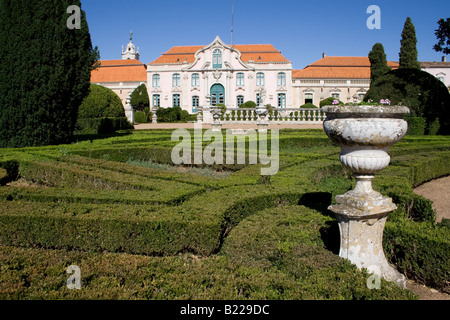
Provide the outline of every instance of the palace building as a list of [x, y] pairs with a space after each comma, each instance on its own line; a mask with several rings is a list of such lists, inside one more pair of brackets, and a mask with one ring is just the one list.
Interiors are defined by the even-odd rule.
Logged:
[[269, 104], [283, 108], [292, 108], [292, 63], [270, 44], [260, 45], [226, 45], [218, 36], [212, 43], [206, 46], [173, 47], [157, 59], [149, 64], [147, 69], [148, 77], [147, 83], [148, 91], [152, 106], [167, 108], [177, 106], [192, 113], [196, 113], [198, 107], [223, 104], [231, 108], [237, 108], [245, 102], [250, 100], [260, 104]]
[[[236, 108], [248, 101], [253, 101], [260, 105], [269, 105], [279, 108], [297, 108], [307, 103], [311, 103], [318, 106], [323, 99], [333, 97], [347, 103], [361, 101], [370, 87], [370, 62], [368, 57], [341, 57], [322, 55], [322, 58], [301, 70], [293, 70], [293, 63], [271, 44], [226, 45], [218, 36], [211, 44], [204, 46], [174, 46], [148, 65], [140, 62], [139, 51], [133, 43], [131, 34], [126, 50], [122, 49], [122, 60], [102, 60], [100, 68], [92, 72], [91, 82], [110, 88], [119, 95], [125, 106], [125, 99], [140, 85], [146, 83], [151, 106], [166, 108], [178, 106], [190, 113], [197, 113], [198, 108], [223, 104], [230, 108]], [[447, 84], [450, 66], [444, 60], [439, 63], [422, 63], [423, 70], [430, 72]], [[399, 66], [397, 62], [388, 62], [388, 66], [393, 69]]]
[[91, 83], [101, 85], [113, 90], [121, 99], [123, 104], [125, 104], [125, 100], [131, 91], [132, 93], [138, 86], [147, 82], [147, 65], [139, 61], [139, 49], [136, 50], [136, 46], [132, 42], [132, 33], [130, 36], [130, 40], [124, 52], [122, 47], [122, 60], [100, 60], [100, 66], [101, 67], [91, 72]]

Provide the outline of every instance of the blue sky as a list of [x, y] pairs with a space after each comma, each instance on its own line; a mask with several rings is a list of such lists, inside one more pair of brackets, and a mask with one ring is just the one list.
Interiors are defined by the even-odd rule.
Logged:
[[[383, 45], [389, 61], [398, 61], [401, 35], [405, 19], [410, 16], [415, 26], [418, 41], [419, 61], [441, 61], [442, 54], [434, 51], [433, 46], [437, 41], [434, 35], [439, 18], [450, 18], [450, 0], [430, 0], [426, 1], [408, 0], [324, 0], [317, 1], [283, 0], [272, 1], [262, 0], [235, 0], [234, 33], [233, 44], [272, 44], [288, 59], [293, 62], [294, 69], [301, 69], [320, 59], [323, 52], [330, 56], [367, 56], [374, 44], [380, 41]], [[232, 0], [126, 0], [82, 0], [82, 9], [86, 12], [93, 44], [99, 47], [102, 60], [121, 59], [121, 48], [128, 43], [130, 30], [134, 32], [133, 41], [140, 48], [142, 62], [149, 63], [174, 46], [197, 45], [209, 45], [218, 34], [227, 45], [231, 42]], [[381, 30], [369, 30], [366, 23], [370, 15], [365, 12], [370, 5], [378, 5], [381, 10]]]

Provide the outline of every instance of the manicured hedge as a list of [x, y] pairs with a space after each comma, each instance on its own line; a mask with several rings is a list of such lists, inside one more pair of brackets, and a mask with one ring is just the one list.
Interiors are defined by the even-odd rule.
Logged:
[[399, 270], [409, 278], [447, 293], [450, 293], [450, 285], [448, 281], [450, 278], [450, 229], [445, 227], [439, 227], [427, 222], [419, 223], [401, 219], [394, 222], [388, 222], [385, 229], [384, 236], [384, 243], [385, 251], [389, 260], [396, 265]]
[[[171, 152], [174, 145], [170, 131], [135, 132], [97, 140], [79, 142], [72, 145], [14, 150], [2, 150], [1, 161], [16, 159], [16, 168], [20, 165], [21, 184], [0, 188], [0, 244], [26, 247], [71, 250], [93, 262], [105, 257], [119, 262], [122, 253], [150, 255], [155, 257], [127, 256], [134, 261], [146, 261], [147, 267], [131, 273], [142, 282], [149, 265], [158, 271], [148, 278], [159, 293], [149, 288], [137, 289], [135, 282], [127, 275], [122, 276], [127, 287], [136, 290], [132, 297], [179, 299], [197, 297], [211, 298], [276, 299], [338, 299], [411, 298], [403, 290], [395, 291], [389, 284], [381, 290], [368, 290], [365, 282], [367, 276], [336, 256], [339, 239], [334, 217], [326, 209], [335, 196], [353, 187], [354, 180], [339, 162], [339, 148], [331, 143], [323, 132], [283, 130], [281, 134], [280, 169], [277, 175], [261, 180], [260, 166], [202, 166], [212, 171], [225, 170], [225, 176], [202, 176], [188, 168], [172, 167]], [[447, 137], [410, 136], [391, 149], [392, 164], [375, 177], [374, 189], [392, 197], [399, 208], [391, 217], [385, 235], [386, 255], [401, 266], [413, 278], [442, 289], [442, 280], [449, 270], [445, 263], [439, 263], [447, 242], [439, 240], [448, 236], [440, 229], [432, 226], [434, 217], [430, 201], [412, 193], [413, 186], [449, 173], [450, 144]], [[107, 287], [106, 296], [131, 296], [102, 282], [103, 273], [93, 270], [88, 277], [87, 292], [78, 294], [37, 289], [46, 281], [42, 278], [32, 285], [34, 289], [17, 291], [20, 297], [89, 297], [99, 295], [99, 287]], [[435, 265], [422, 264], [414, 252], [406, 255], [404, 250], [420, 252], [427, 251]], [[413, 248], [401, 243], [415, 237]], [[129, 273], [128, 267], [118, 262], [121, 272]], [[0, 272], [15, 279], [6, 266]], [[115, 274], [108, 274], [110, 284], [115, 283]], [[7, 265], [17, 256], [1, 260]], [[35, 249], [22, 249], [35, 256]], [[0, 286], [0, 297], [14, 295], [2, 292]], [[435, 239], [438, 244], [433, 246], [429, 239]], [[85, 252], [96, 252], [98, 257]], [[192, 254], [202, 255], [191, 259]], [[190, 260], [201, 261], [197, 265]], [[44, 272], [48, 269], [35, 267]], [[44, 256], [49, 251], [40, 251]]]
[[75, 134], [78, 135], [92, 135], [112, 133], [116, 131], [133, 129], [133, 126], [129, 123], [127, 118], [122, 117], [120, 118], [79, 118], [76, 123]]
[[410, 135], [423, 135], [425, 134], [426, 120], [425, 118], [419, 117], [405, 117], [408, 123], [408, 129], [407, 134]]

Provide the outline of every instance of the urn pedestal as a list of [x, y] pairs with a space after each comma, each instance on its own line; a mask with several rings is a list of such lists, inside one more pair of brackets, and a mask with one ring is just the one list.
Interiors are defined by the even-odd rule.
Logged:
[[222, 111], [221, 107], [211, 107], [210, 109], [211, 115], [213, 119], [211, 126], [213, 132], [221, 132], [222, 128], [222, 124], [220, 120], [221, 120], [222, 115]]
[[153, 107], [152, 110], [152, 122], [153, 124], [157, 124], [158, 122], [157, 114], [158, 108], [159, 107]]
[[259, 131], [267, 131], [268, 129], [268, 120], [267, 122], [268, 111], [266, 107], [264, 106], [257, 106], [255, 111], [258, 117], [257, 123], [257, 127]]
[[407, 122], [403, 120], [403, 115], [409, 113], [409, 108], [396, 106], [327, 106], [321, 109], [327, 116], [323, 124], [325, 131], [330, 139], [341, 147], [340, 160], [343, 166], [352, 171], [356, 181], [356, 187], [345, 194], [336, 197], [336, 204], [328, 208], [336, 215], [339, 225], [341, 240], [339, 257], [348, 259], [359, 268], [365, 268], [370, 272], [405, 287], [406, 283], [405, 277], [389, 264], [384, 254], [383, 247], [383, 232], [388, 215], [397, 208], [390, 198], [384, 196], [372, 189], [372, 182], [376, 173], [387, 167], [391, 161], [387, 150], [403, 138], [407, 131]]

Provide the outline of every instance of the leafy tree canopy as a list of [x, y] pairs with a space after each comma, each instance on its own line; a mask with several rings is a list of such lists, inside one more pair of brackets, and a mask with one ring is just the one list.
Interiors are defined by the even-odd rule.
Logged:
[[434, 50], [437, 52], [442, 52], [446, 55], [450, 55], [450, 18], [445, 19], [447, 20], [441, 19], [438, 22], [439, 27], [436, 31], [435, 34], [438, 40], [438, 43], [434, 46]]
[[402, 69], [393, 70], [382, 76], [373, 84], [365, 97], [365, 102], [370, 100], [377, 101], [384, 99], [389, 99], [392, 105], [397, 105], [401, 104], [410, 108], [411, 115], [417, 117], [422, 117], [426, 119], [428, 128], [438, 118], [441, 126], [439, 134], [450, 134], [450, 99], [450, 95], [447, 89], [443, 83], [427, 72], [415, 69], [408, 69], [404, 68]]

